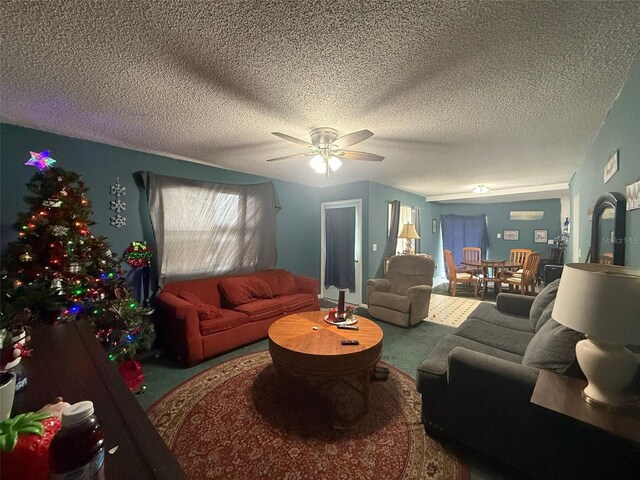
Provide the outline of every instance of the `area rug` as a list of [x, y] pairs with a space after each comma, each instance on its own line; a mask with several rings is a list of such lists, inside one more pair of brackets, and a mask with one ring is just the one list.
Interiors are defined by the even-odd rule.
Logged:
[[465, 321], [468, 316], [479, 304], [480, 300], [472, 298], [452, 297], [433, 293], [430, 300], [428, 317], [423, 320], [453, 327], [458, 327]]
[[354, 389], [342, 381], [325, 382], [314, 386], [276, 374], [267, 351], [251, 354], [231, 360], [194, 376], [163, 397], [147, 410], [149, 417], [190, 478], [195, 479], [410, 479], [469, 480], [469, 468], [456, 454], [426, 435], [420, 420], [421, 401], [412, 378], [389, 365], [382, 364], [391, 371], [388, 380], [371, 383], [370, 411], [354, 423], [336, 428], [336, 418], [355, 418], [362, 409], [362, 399]]

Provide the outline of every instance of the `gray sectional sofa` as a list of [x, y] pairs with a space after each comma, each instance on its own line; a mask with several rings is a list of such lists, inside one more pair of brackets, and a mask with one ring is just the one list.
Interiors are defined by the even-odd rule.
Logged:
[[420, 365], [417, 372], [417, 388], [422, 396], [422, 418], [428, 433], [454, 440], [489, 454], [536, 478], [574, 478], [579, 479], [634, 478], [640, 471], [640, 445], [529, 402], [540, 370], [544, 368], [562, 374], [575, 376], [582, 375], [575, 359], [575, 345], [581, 335], [557, 323], [550, 317], [560, 279], [550, 284], [536, 297], [508, 294], [498, 294], [496, 304], [482, 302], [461, 326], [438, 343]]

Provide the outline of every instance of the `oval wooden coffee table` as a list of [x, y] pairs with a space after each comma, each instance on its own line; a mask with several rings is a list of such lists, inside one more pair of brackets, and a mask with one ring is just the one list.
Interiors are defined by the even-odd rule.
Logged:
[[[342, 379], [362, 394], [365, 413], [369, 411], [369, 388], [371, 376], [382, 354], [383, 331], [379, 326], [366, 318], [358, 317], [358, 330], [339, 329], [334, 325], [323, 321], [327, 312], [315, 311], [295, 313], [282, 318], [273, 323], [268, 331], [269, 343], [269, 351], [276, 369], [285, 373], [310, 379]], [[341, 340], [359, 340], [359, 345], [342, 345]], [[351, 382], [352, 379], [357, 381], [358, 386]]]

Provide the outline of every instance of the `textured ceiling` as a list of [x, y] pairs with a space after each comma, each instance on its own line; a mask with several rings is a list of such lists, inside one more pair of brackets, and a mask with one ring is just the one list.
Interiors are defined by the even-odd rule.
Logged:
[[[589, 148], [616, 97], [640, 47], [640, 3], [582, 1], [480, 2], [458, 1], [231, 1], [2, 1], [2, 121], [265, 176], [319, 186], [370, 180], [428, 196], [467, 193], [480, 182], [495, 190], [567, 183]], [[307, 140], [310, 128], [329, 125], [343, 134], [366, 128], [374, 132], [374, 137], [351, 148], [386, 156], [382, 163], [348, 162], [329, 179], [313, 173], [304, 160], [265, 162], [267, 158], [297, 153], [305, 149], [270, 135], [275, 130]]]

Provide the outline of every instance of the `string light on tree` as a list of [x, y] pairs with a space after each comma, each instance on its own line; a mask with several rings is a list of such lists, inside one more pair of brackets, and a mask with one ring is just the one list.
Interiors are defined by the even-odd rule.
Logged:
[[[32, 152], [32, 159], [26, 164], [37, 166], [38, 170], [27, 184], [30, 195], [24, 198], [30, 209], [27, 213], [19, 213], [14, 227], [19, 237], [7, 248], [8, 287], [14, 289], [23, 284], [37, 284], [40, 291], [48, 293], [47, 303], [29, 305], [44, 323], [64, 322], [85, 319], [92, 325], [111, 359], [120, 364], [135, 354], [139, 348], [150, 348], [153, 337], [153, 326], [146, 315], [148, 311], [136, 302], [125, 283], [119, 260], [111, 253], [106, 238], [92, 235], [91, 203], [85, 196], [87, 188], [78, 174], [52, 165], [53, 161], [48, 155], [48, 150], [38, 153]], [[123, 186], [116, 185], [114, 190], [118, 197], [125, 194]], [[108, 342], [103, 338], [102, 331], [110, 331]]]

